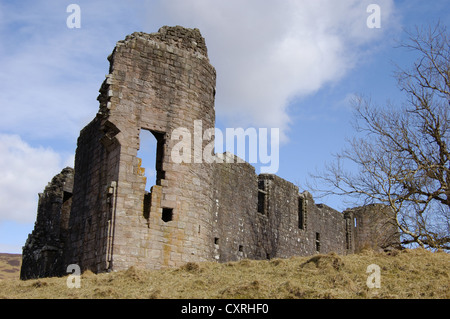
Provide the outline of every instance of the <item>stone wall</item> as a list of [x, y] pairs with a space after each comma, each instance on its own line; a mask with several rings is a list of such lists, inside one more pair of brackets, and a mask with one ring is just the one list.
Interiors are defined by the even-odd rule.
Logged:
[[[213, 237], [209, 241], [214, 250], [214, 260], [222, 262], [238, 260], [244, 258], [257, 258], [261, 259], [261, 248], [257, 246], [261, 244], [256, 236], [259, 226], [257, 222], [257, 192], [258, 182], [254, 167], [247, 163], [238, 163], [237, 157], [229, 153], [225, 153], [225, 163], [215, 165], [213, 211]], [[231, 163], [227, 163], [227, 157], [232, 158]]]
[[108, 238], [112, 237], [111, 230], [111, 217], [113, 213], [111, 198], [111, 189], [117, 179], [118, 171], [118, 160], [121, 147], [117, 142], [113, 142], [113, 126], [104, 124], [100, 115], [97, 115], [95, 119], [84, 128], [80, 133], [75, 159], [75, 167], [73, 197], [69, 222], [68, 241], [65, 258], [67, 264], [77, 264], [83, 269], [89, 269], [93, 271], [101, 271], [108, 268], [109, 258], [107, 252], [109, 248]]
[[327, 253], [332, 251], [343, 254], [348, 252], [346, 244], [346, 220], [343, 214], [323, 204], [316, 205], [311, 195], [306, 192], [300, 194], [297, 186], [275, 175], [269, 174], [256, 175], [254, 167], [247, 163], [237, 163], [236, 158], [233, 163], [216, 164], [215, 190], [214, 229], [214, 258], [221, 262], [232, 261], [247, 258], [254, 259], [285, 258], [298, 255], [311, 255], [317, 253]]
[[73, 179], [73, 168], [64, 168], [61, 173], [55, 176], [45, 189], [44, 192], [39, 194], [39, 198], [36, 222], [33, 232], [29, 235], [23, 248], [20, 278], [25, 279], [63, 275], [65, 272], [65, 263], [63, 255], [67, 235], [68, 225], [68, 221], [72, 199]]

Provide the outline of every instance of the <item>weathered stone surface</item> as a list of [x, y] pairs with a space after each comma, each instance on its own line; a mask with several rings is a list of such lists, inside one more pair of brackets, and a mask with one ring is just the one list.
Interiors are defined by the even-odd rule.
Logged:
[[[69, 264], [78, 264], [82, 270], [88, 269], [97, 272], [125, 269], [132, 266], [156, 269], [181, 265], [187, 262], [210, 261], [224, 262], [246, 258], [261, 259], [328, 252], [333, 251], [343, 254], [354, 252], [375, 233], [364, 229], [378, 225], [379, 219], [365, 216], [375, 214], [380, 207], [349, 211], [343, 214], [322, 204], [316, 205], [309, 192], [299, 193], [298, 187], [275, 175], [265, 174], [257, 175], [251, 165], [244, 162], [238, 163], [233, 154], [224, 155], [233, 162], [215, 163], [198, 162], [176, 163], [171, 157], [171, 152], [180, 141], [172, 136], [175, 129], [183, 128], [195, 135], [195, 122], [201, 120], [202, 132], [215, 126], [214, 100], [216, 72], [209, 62], [205, 41], [198, 30], [179, 27], [162, 27], [156, 34], [134, 33], [118, 42], [109, 58], [110, 70], [100, 89], [99, 110], [96, 116], [80, 133], [76, 152], [72, 202], [65, 203], [62, 188], [57, 182], [54, 207], [41, 200], [35, 230], [24, 248], [24, 279], [58, 274]], [[148, 130], [156, 137], [156, 184], [146, 191], [145, 169], [137, 155], [140, 145], [140, 130]], [[195, 138], [189, 153], [194, 156], [211, 141], [202, 140], [201, 145], [196, 145]], [[55, 246], [57, 258], [42, 254]], [[377, 245], [392, 234], [378, 234]], [[356, 229], [352, 225], [354, 215], [362, 221]], [[57, 229], [52, 224], [65, 225]]]
[[358, 252], [364, 249], [369, 248], [375, 250], [389, 249], [393, 247], [398, 247], [400, 242], [398, 228], [393, 222], [393, 214], [391, 209], [387, 206], [379, 204], [373, 204], [364, 206], [348, 209], [343, 212], [349, 222], [351, 231], [348, 232], [351, 238], [354, 252]]
[[72, 198], [73, 181], [74, 173], [72, 168], [64, 168], [61, 173], [55, 176], [45, 189], [43, 193], [39, 194], [39, 199], [37, 217], [34, 230], [29, 236], [23, 248], [20, 279], [27, 279], [51, 276], [59, 276], [65, 274], [65, 263], [63, 257], [68, 228], [68, 222]]

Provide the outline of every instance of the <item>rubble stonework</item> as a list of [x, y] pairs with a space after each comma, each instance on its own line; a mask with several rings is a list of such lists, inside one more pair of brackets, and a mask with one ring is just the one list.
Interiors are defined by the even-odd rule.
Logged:
[[45, 189], [44, 192], [39, 194], [39, 199], [37, 217], [34, 230], [28, 237], [22, 252], [23, 259], [20, 277], [23, 279], [45, 277], [65, 274], [65, 261], [63, 256], [68, 228], [68, 224], [72, 198], [73, 180], [74, 173], [72, 168], [64, 168], [61, 173], [55, 176]]
[[[355, 210], [344, 214], [322, 204], [316, 205], [308, 192], [299, 193], [297, 186], [273, 174], [255, 174], [255, 168], [246, 162], [220, 163], [174, 163], [169, 156], [179, 140], [171, 138], [172, 131], [181, 127], [194, 133], [194, 121], [201, 119], [203, 130], [215, 127], [214, 101], [216, 73], [208, 58], [205, 42], [198, 29], [178, 27], [163, 27], [156, 33], [149, 34], [136, 32], [119, 41], [109, 57], [110, 71], [100, 89], [99, 101], [100, 105], [97, 115], [79, 134], [70, 202], [61, 201], [61, 190], [56, 193], [53, 207], [42, 199], [39, 204], [35, 229], [24, 247], [23, 279], [61, 274], [62, 265], [77, 264], [84, 270], [99, 272], [126, 269], [132, 266], [154, 269], [181, 265], [188, 262], [211, 261], [225, 262], [246, 258], [261, 259], [332, 252], [343, 254], [356, 252], [361, 238], [369, 239], [371, 231], [356, 230], [351, 218], [361, 211]], [[149, 130], [156, 138], [156, 183], [147, 193], [145, 171], [137, 154], [140, 147], [140, 130]], [[59, 238], [56, 245], [57, 265], [53, 270], [43, 253], [43, 244], [53, 247], [53, 238]], [[366, 208], [363, 216], [377, 214], [379, 206]], [[59, 219], [68, 221], [61, 229], [43, 225], [59, 223]], [[200, 145], [190, 144], [192, 154], [198, 151]], [[364, 223], [355, 227], [365, 227], [369, 219], [364, 219]], [[41, 264], [47, 265], [44, 271], [38, 270]], [[210, 141], [203, 140], [201, 150]], [[370, 222], [380, 223], [381, 217]]]

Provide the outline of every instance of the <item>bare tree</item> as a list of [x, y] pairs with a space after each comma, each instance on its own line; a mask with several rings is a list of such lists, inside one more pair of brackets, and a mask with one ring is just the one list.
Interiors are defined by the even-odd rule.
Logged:
[[[353, 101], [355, 112], [355, 128], [360, 135], [349, 142], [349, 147], [336, 155], [336, 161], [326, 166], [323, 172], [312, 175], [315, 181], [325, 184], [325, 189], [312, 189], [322, 195], [338, 194], [354, 196], [365, 204], [372, 203], [383, 203], [391, 207], [394, 213], [393, 220], [401, 232], [403, 244], [415, 243], [425, 248], [442, 249], [450, 250], [450, 162], [449, 158], [450, 126], [449, 116], [450, 102], [450, 59], [449, 36], [445, 26], [438, 23], [435, 27], [418, 28], [412, 33], [407, 32], [408, 40], [399, 46], [419, 54], [418, 60], [408, 69], [400, 69], [396, 72], [399, 88], [406, 93], [406, 101], [401, 107], [388, 103], [382, 107], [376, 106], [369, 98], [359, 97]], [[353, 171], [344, 169], [344, 164], [350, 164], [357, 169]]]

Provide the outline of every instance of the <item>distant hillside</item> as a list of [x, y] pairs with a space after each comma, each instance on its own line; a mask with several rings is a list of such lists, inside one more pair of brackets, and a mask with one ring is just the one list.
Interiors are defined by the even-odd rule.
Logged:
[[[127, 270], [96, 275], [89, 271], [81, 275], [81, 288], [67, 288], [67, 277], [23, 281], [17, 280], [0, 280], [0, 298], [171, 298], [188, 299], [217, 298], [221, 299], [238, 298], [290, 298], [395, 298], [418, 299], [431, 298], [450, 299], [450, 255], [443, 252], [434, 253], [420, 249], [381, 253], [368, 251], [358, 254], [343, 256], [332, 254], [267, 260], [263, 261], [245, 260], [220, 264], [212, 262], [189, 263], [179, 268], [153, 271], [133, 268]], [[373, 283], [374, 269], [379, 269], [380, 288], [369, 288], [366, 282]], [[18, 269], [18, 261], [13, 261], [10, 269]]]
[[3, 279], [19, 279], [20, 271], [20, 267], [22, 259], [22, 255], [20, 254], [14, 254], [0, 253], [0, 280]]

